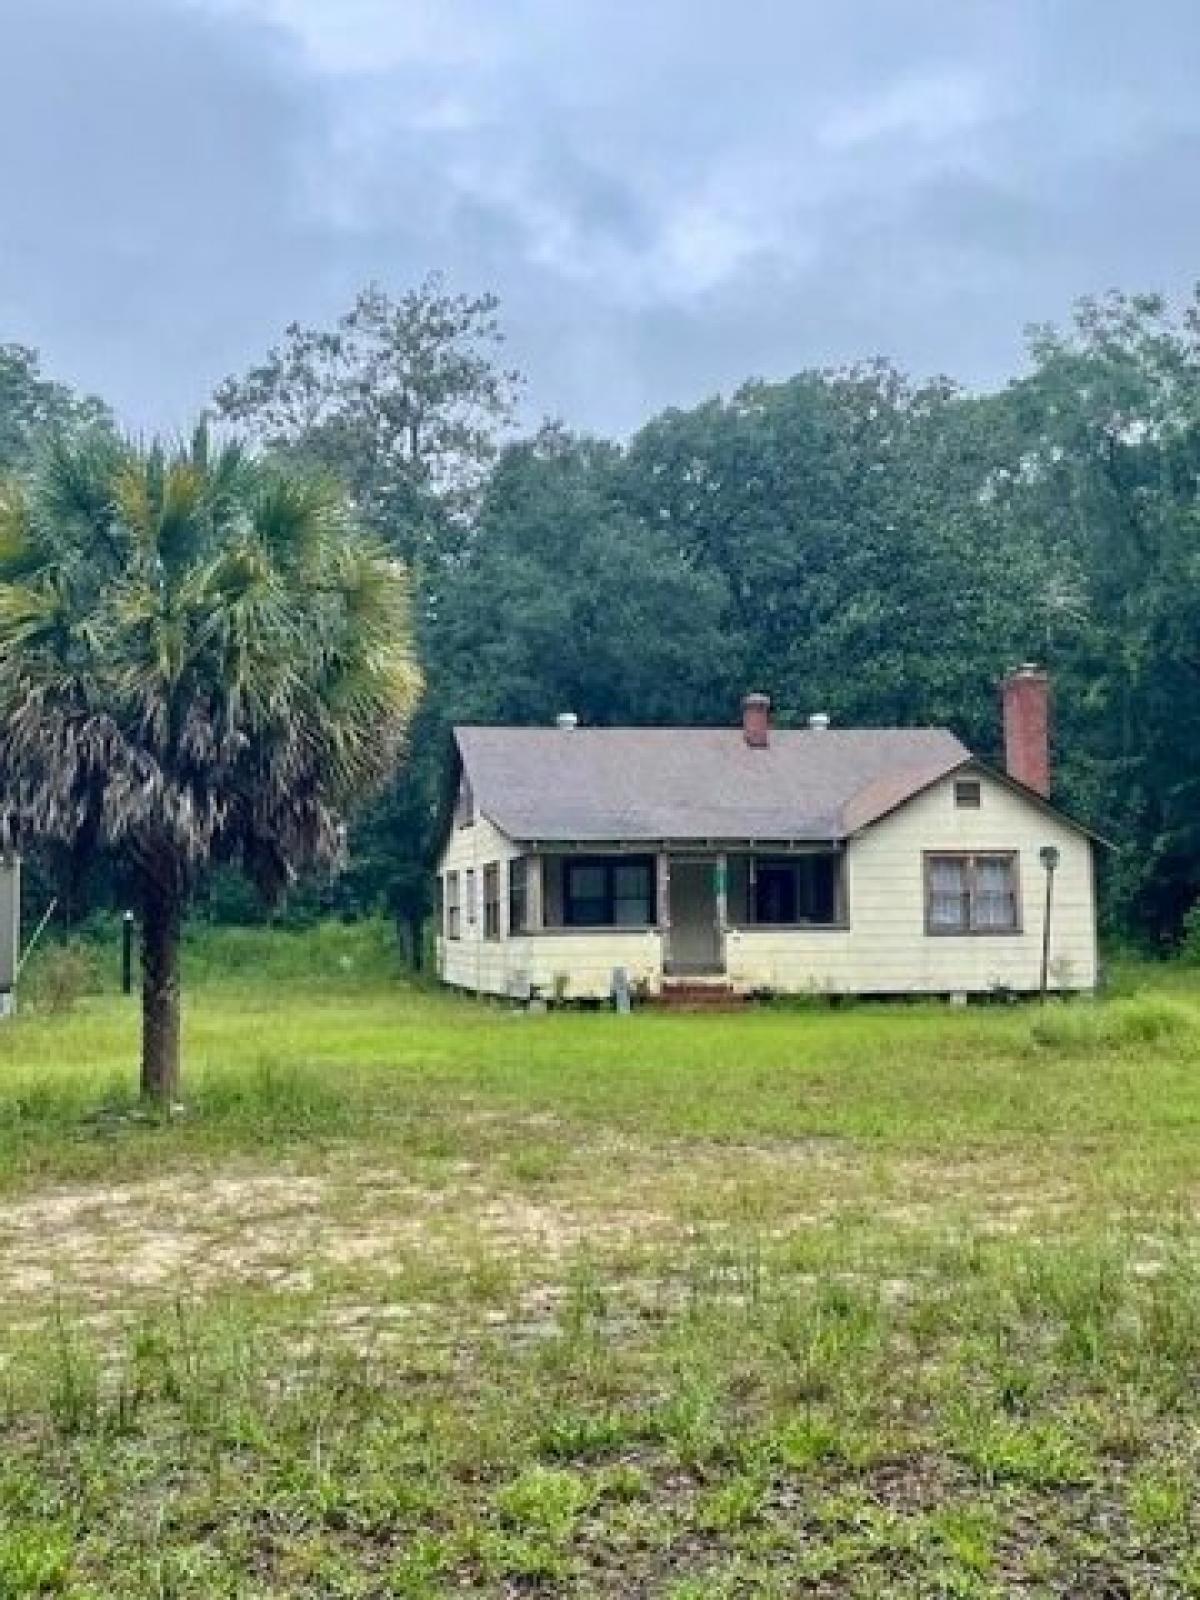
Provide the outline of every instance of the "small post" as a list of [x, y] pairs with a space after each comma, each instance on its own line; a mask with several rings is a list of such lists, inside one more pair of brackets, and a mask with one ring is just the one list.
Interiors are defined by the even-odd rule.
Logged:
[[629, 976], [627, 969], [621, 966], [613, 968], [612, 977], [612, 993], [615, 1011], [620, 1015], [628, 1015], [631, 1010], [631, 994]]
[[128, 908], [122, 915], [122, 949], [121, 966], [122, 992], [126, 995], [132, 994], [133, 980], [133, 952], [134, 912]]
[[1039, 858], [1045, 871], [1046, 878], [1040, 980], [1040, 1003], [1045, 1004], [1047, 996], [1048, 986], [1054, 875], [1060, 861], [1060, 853], [1057, 847], [1051, 845], [1040, 848]]

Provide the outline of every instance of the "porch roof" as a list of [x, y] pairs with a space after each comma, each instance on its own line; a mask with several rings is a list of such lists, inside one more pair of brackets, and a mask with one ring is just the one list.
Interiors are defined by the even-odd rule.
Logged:
[[767, 748], [748, 747], [740, 729], [457, 727], [456, 743], [479, 811], [512, 839], [554, 842], [693, 840], [836, 841], [848, 837], [970, 759], [969, 750], [946, 729], [773, 730]]

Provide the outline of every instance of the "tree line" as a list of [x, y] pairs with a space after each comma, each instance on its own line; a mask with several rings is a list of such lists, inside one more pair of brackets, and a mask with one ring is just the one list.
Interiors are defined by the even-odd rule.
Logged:
[[[290, 471], [325, 474], [343, 485], [357, 519], [410, 573], [415, 648], [426, 685], [392, 778], [352, 823], [343, 870], [301, 883], [291, 904], [354, 913], [386, 907], [419, 960], [442, 812], [450, 726], [457, 721], [545, 722], [566, 708], [592, 723], [730, 723], [744, 689], [767, 689], [783, 723], [821, 709], [843, 724], [948, 724], [985, 758], [1000, 754], [996, 681], [1014, 663], [1037, 659], [1054, 675], [1056, 798], [1117, 845], [1104, 861], [1103, 900], [1109, 930], [1159, 948], [1174, 942], [1200, 891], [1200, 302], [1174, 308], [1155, 295], [1114, 295], [1080, 304], [1069, 327], [1033, 330], [1026, 371], [994, 392], [973, 392], [947, 379], [916, 381], [886, 361], [744, 384], [733, 394], [655, 416], [626, 441], [599, 439], [551, 422], [521, 437], [514, 428], [523, 384], [506, 363], [496, 300], [456, 294], [435, 278], [395, 299], [373, 286], [329, 329], [292, 325], [260, 363], [217, 389], [210, 420]], [[32, 352], [0, 348], [0, 472], [26, 473], [49, 437], [110, 429], [104, 406], [45, 381]], [[107, 889], [101, 850], [54, 866], [74, 908]], [[200, 885], [214, 917], [247, 914], [237, 888], [220, 873]]]

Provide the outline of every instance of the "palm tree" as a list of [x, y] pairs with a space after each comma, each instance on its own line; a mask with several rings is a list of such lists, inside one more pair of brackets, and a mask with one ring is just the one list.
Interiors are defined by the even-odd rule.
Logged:
[[110, 850], [127, 871], [141, 913], [143, 962], [142, 1093], [168, 1104], [178, 1097], [180, 1061], [180, 940], [185, 911], [198, 874], [213, 863], [237, 861], [267, 897], [278, 893], [301, 867], [335, 862], [342, 848], [345, 810], [392, 771], [421, 684], [412, 653], [407, 581], [403, 569], [357, 532], [337, 488], [251, 458], [235, 444], [214, 448], [201, 430], [188, 447], [144, 447], [107, 438], [63, 439], [49, 447], [27, 484], [0, 486], [0, 796], [10, 836], [54, 840], [80, 851]]

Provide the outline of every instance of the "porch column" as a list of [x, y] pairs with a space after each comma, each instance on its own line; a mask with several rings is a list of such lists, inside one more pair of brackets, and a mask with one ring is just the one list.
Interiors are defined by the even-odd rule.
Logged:
[[531, 854], [525, 857], [526, 881], [526, 916], [528, 928], [532, 931], [541, 930], [544, 926], [543, 857], [537, 854]]
[[715, 871], [715, 896], [717, 925], [720, 932], [724, 934], [728, 927], [728, 855], [724, 851], [716, 856]]
[[667, 852], [661, 851], [656, 856], [656, 918], [659, 929], [665, 934], [669, 932], [671, 919], [670, 912], [670, 858]]

